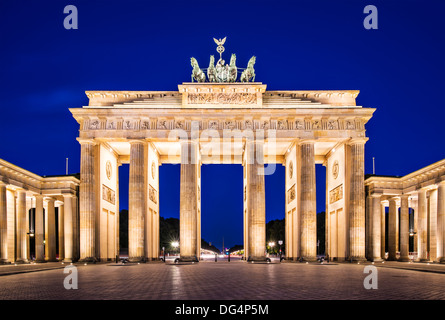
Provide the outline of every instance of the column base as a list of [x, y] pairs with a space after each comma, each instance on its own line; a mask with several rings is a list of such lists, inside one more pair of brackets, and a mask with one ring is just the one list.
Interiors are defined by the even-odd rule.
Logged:
[[65, 258], [62, 262], [67, 263], [73, 263], [74, 262], [73, 259], [69, 259]]
[[433, 262], [429, 259], [423, 258], [421, 259], [417, 259], [416, 262], [426, 263], [430, 263]]
[[16, 260], [15, 263], [16, 264], [29, 264], [30, 262], [26, 259], [18, 259], [20, 260]]
[[257, 257], [253, 256], [249, 256], [247, 260], [247, 262], [265, 262], [269, 261], [267, 259], [269, 258], [262, 256]]
[[317, 257], [315, 256], [310, 256], [304, 257], [305, 256], [301, 257], [297, 260], [300, 262], [315, 262], [317, 261]]
[[348, 261], [352, 263], [361, 262], [365, 262], [368, 260], [364, 257], [350, 257], [349, 256]]
[[401, 257], [396, 261], [403, 262], [409, 262], [412, 260], [407, 256], [405, 257]]
[[94, 257], [85, 257], [87, 258], [83, 258], [78, 261], [81, 263], [96, 263], [97, 261], [98, 260]]
[[180, 262], [199, 262], [198, 258], [196, 257], [198, 256], [179, 256], [181, 257], [177, 260]]
[[0, 265], [12, 264], [11, 263], [11, 262], [6, 259], [0, 259]]
[[38, 263], [46, 263], [47, 261], [43, 259], [37, 259], [33, 262]]
[[445, 257], [442, 257], [439, 261], [440, 264], [445, 264]]
[[145, 263], [147, 260], [147, 258], [145, 257], [129, 257], [128, 262], [133, 263]]
[[378, 257], [379, 258], [374, 258], [370, 260], [373, 262], [380, 262], [384, 261], [382, 258]]

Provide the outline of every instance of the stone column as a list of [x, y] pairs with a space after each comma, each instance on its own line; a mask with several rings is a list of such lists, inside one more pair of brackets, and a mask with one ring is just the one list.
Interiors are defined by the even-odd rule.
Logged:
[[315, 165], [314, 142], [310, 141], [302, 141], [300, 144], [300, 161], [301, 165], [300, 194], [300, 206], [301, 228], [301, 237], [300, 246], [301, 258], [305, 261], [316, 261], [316, 245], [317, 241], [316, 236], [316, 190], [315, 169]]
[[16, 194], [17, 194], [17, 223], [16, 236], [17, 246], [16, 253], [17, 251], [17, 256], [16, 263], [28, 263], [27, 254], [27, 237], [26, 214], [26, 191], [22, 190], [18, 190]]
[[438, 198], [437, 189], [434, 189], [429, 191], [429, 258], [432, 262], [437, 260], [437, 226], [438, 228], [437, 219], [437, 215], [438, 201], [437, 203]]
[[437, 194], [438, 192], [437, 207], [437, 246], [438, 258], [437, 260], [441, 263], [445, 263], [445, 181], [443, 181], [438, 184]]
[[7, 205], [6, 188], [6, 184], [0, 181], [0, 264], [5, 264], [9, 263], [8, 260], [8, 255], [7, 226]]
[[389, 199], [389, 206], [388, 227], [388, 261], [392, 261], [396, 260], [396, 237], [397, 235], [396, 230], [397, 210], [397, 206], [396, 201], [398, 201], [394, 198]]
[[144, 227], [146, 210], [145, 197], [147, 188], [145, 183], [146, 181], [144, 173], [145, 153], [145, 141], [141, 140], [130, 141], [131, 146], [130, 151], [130, 165], [129, 188], [129, 262], [138, 262], [146, 260], [145, 251], [145, 225]]
[[427, 191], [424, 189], [420, 189], [418, 193], [418, 261], [424, 262], [429, 260], [427, 252]]
[[384, 203], [382, 201], [381, 204], [381, 258], [384, 259], [386, 258], [386, 207]]
[[53, 262], [57, 261], [56, 256], [56, 246], [55, 213], [55, 200], [51, 198], [47, 200], [48, 206], [47, 214], [48, 216], [48, 238], [46, 241], [46, 245], [48, 248], [48, 254], [47, 261], [52, 262]]
[[381, 200], [381, 195], [373, 195], [371, 199], [372, 203], [372, 232], [371, 230], [372, 238], [372, 261], [382, 261], [381, 254]]
[[197, 240], [198, 232], [197, 228], [198, 208], [197, 200], [198, 184], [198, 147], [196, 141], [183, 141], [181, 144], [181, 169], [180, 192], [180, 261], [189, 262], [198, 262], [197, 251]]
[[414, 246], [413, 251], [416, 252], [418, 251], [418, 236], [417, 232], [418, 228], [418, 199], [412, 200], [414, 212], [414, 223], [413, 230], [414, 228], [413, 244]]
[[35, 195], [36, 202], [35, 223], [35, 244], [36, 258], [36, 262], [40, 263], [45, 262], [44, 233], [44, 220], [43, 199], [42, 195]]
[[364, 148], [365, 140], [354, 140], [350, 142], [350, 163], [349, 200], [349, 237], [350, 261], [366, 261], [365, 254], [365, 198], [364, 175]]
[[79, 191], [80, 203], [80, 261], [85, 262], [95, 262], [96, 260], [95, 238], [96, 226], [96, 204], [95, 181], [95, 165], [94, 160], [95, 142], [91, 140], [81, 140], [81, 179]]
[[72, 195], [64, 195], [64, 222], [63, 226], [64, 234], [64, 262], [73, 262], [73, 249], [74, 245], [73, 222], [72, 199]]
[[76, 261], [81, 258], [80, 257], [80, 224], [79, 199], [77, 196], [73, 196], [72, 199], [72, 205], [73, 227], [73, 260]]
[[64, 223], [65, 225], [64, 218], [64, 205], [63, 203], [58, 205], [58, 219], [59, 217], [58, 224], [58, 236], [59, 244], [58, 242], [59, 248], [58, 246], [59, 255], [58, 259], [59, 261], [63, 261], [65, 257], [64, 238]]
[[409, 256], [409, 210], [408, 201], [409, 195], [401, 195], [400, 224], [400, 256], [399, 261], [405, 262], [410, 261]]

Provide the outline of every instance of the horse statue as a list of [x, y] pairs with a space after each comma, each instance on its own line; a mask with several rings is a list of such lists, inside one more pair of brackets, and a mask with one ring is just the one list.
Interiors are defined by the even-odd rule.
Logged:
[[191, 77], [192, 83], [194, 79], [195, 80], [198, 82], [205, 82], [206, 78], [205, 74], [199, 67], [198, 63], [196, 59], [192, 57], [191, 60], [191, 64], [193, 68]]
[[230, 62], [228, 78], [228, 82], [235, 82], [237, 77], [236, 57], [236, 54], [232, 54]]
[[255, 74], [254, 65], [256, 61], [256, 57], [254, 56], [249, 60], [247, 68], [242, 72], [240, 79], [241, 82], [249, 82], [251, 78], [253, 83], [255, 80]]
[[207, 77], [209, 82], [217, 82], [216, 75], [216, 69], [214, 65], [214, 57], [212, 54], [210, 57], [210, 61], [209, 66], [207, 70]]

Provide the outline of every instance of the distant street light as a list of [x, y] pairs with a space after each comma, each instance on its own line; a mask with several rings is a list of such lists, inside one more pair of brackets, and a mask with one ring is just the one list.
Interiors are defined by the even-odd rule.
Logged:
[[281, 247], [283, 243], [283, 241], [281, 240], [279, 240], [278, 243], [280, 247], [279, 251], [280, 257], [280, 263], [282, 259], [282, 251]]
[[274, 245], [275, 247], [275, 242], [269, 242], [269, 246], [271, 249], [272, 252]]

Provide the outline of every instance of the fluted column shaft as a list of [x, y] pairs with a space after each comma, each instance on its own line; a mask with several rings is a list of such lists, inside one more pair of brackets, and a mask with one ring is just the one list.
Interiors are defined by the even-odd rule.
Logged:
[[390, 199], [389, 204], [388, 228], [388, 260], [392, 261], [396, 260], [396, 235], [397, 237], [396, 229], [397, 221], [396, 223], [397, 217], [397, 208], [396, 199], [392, 198], [394, 199]]
[[372, 261], [381, 261], [381, 204], [381, 198], [382, 197], [378, 196], [371, 197], [372, 205], [372, 232], [371, 230], [372, 238]]
[[48, 238], [46, 241], [46, 245], [48, 248], [48, 254], [47, 261], [57, 261], [56, 256], [56, 242], [55, 209], [55, 200], [53, 199], [48, 199], [47, 203], [48, 213], [47, 211], [48, 219]]
[[45, 262], [45, 258], [44, 237], [45, 239], [44, 230], [44, 218], [43, 199], [43, 195], [35, 195], [36, 202], [35, 221], [35, 246], [36, 258], [36, 262]]
[[409, 214], [408, 195], [402, 195], [401, 198], [400, 221], [400, 256], [399, 261], [409, 261]]
[[94, 154], [95, 146], [93, 141], [81, 141], [81, 179], [79, 192], [80, 200], [80, 260], [84, 262], [89, 262], [96, 261], [95, 237], [96, 221], [96, 206], [95, 181], [95, 171]]
[[427, 192], [424, 188], [418, 191], [418, 261], [428, 261], [427, 246]]
[[384, 203], [381, 203], [381, 258], [384, 259], [386, 258], [386, 214], [386, 207]]
[[16, 231], [17, 241], [17, 262], [28, 262], [27, 255], [27, 238], [26, 215], [26, 192], [23, 190], [19, 190], [17, 193], [17, 233]]
[[73, 219], [72, 202], [73, 198], [70, 196], [64, 195], [64, 223], [63, 227], [64, 231], [64, 262], [73, 262], [73, 254], [74, 238], [73, 229]]
[[441, 263], [445, 263], [445, 181], [441, 181], [443, 182], [439, 183], [437, 193], [438, 193], [437, 206], [437, 245], [438, 259]]
[[349, 199], [349, 218], [350, 256], [351, 261], [362, 261], [366, 260], [365, 255], [365, 198], [364, 175], [364, 141], [353, 141], [350, 145], [350, 184], [349, 188], [350, 192]]
[[7, 263], [8, 261], [8, 255], [7, 226], [7, 209], [6, 184], [0, 181], [0, 264]]
[[266, 259], [265, 254], [266, 235], [265, 198], [264, 156], [263, 150], [265, 142], [248, 140], [245, 147], [246, 156], [247, 196], [247, 208], [248, 230], [248, 247], [249, 261], [261, 261]]
[[197, 253], [198, 225], [198, 206], [197, 202], [198, 182], [198, 155], [197, 157], [198, 148], [197, 143], [193, 141], [181, 142], [181, 164], [180, 197], [180, 257], [181, 261], [198, 261]]
[[300, 201], [301, 231], [300, 250], [302, 259], [306, 261], [312, 261], [316, 260], [316, 244], [317, 240], [316, 227], [316, 191], [315, 168], [315, 162], [314, 143], [305, 141], [300, 144], [300, 157], [301, 169], [300, 192], [301, 192]]
[[129, 188], [129, 260], [133, 262], [143, 261], [146, 259], [145, 252], [145, 215], [146, 205], [145, 203], [146, 189], [144, 172], [145, 154], [146, 149], [144, 140], [135, 140], [130, 142], [131, 146], [130, 151], [130, 165]]
[[64, 235], [64, 227], [65, 221], [64, 223], [65, 217], [64, 208], [64, 204], [62, 204], [58, 206], [58, 219], [59, 217], [58, 224], [58, 238], [59, 242], [58, 245], [59, 255], [58, 259], [59, 261], [63, 261], [65, 257], [65, 253], [64, 240], [65, 236]]

